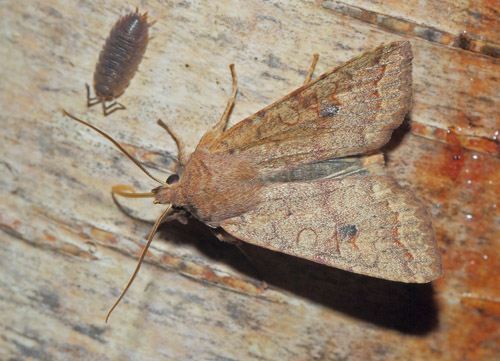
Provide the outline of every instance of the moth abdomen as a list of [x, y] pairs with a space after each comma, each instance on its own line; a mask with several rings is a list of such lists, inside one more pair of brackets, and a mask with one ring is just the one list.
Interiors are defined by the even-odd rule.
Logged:
[[383, 163], [383, 158], [377, 156], [352, 156], [325, 160], [317, 162], [313, 162], [274, 173], [268, 173], [261, 175], [260, 180], [265, 183], [280, 182], [314, 181], [315, 180], [351, 176], [362, 176], [371, 173], [377, 173], [378, 166]]

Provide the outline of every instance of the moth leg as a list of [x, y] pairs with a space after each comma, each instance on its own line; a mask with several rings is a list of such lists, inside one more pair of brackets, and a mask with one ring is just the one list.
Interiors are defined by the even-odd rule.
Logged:
[[102, 104], [103, 112], [104, 116], [106, 116], [112, 113], [117, 110], [126, 109], [126, 107], [120, 103], [119, 103], [116, 101], [107, 106], [105, 101], [103, 99]]
[[176, 167], [176, 172], [179, 167], [182, 168], [185, 166], [188, 160], [187, 155], [185, 150], [185, 146], [181, 138], [165, 123], [160, 119], [159, 119], [157, 123], [166, 130], [176, 143], [178, 150], [178, 161]]
[[199, 143], [198, 147], [205, 148], [212, 144], [215, 139], [224, 131], [228, 123], [230, 115], [235, 103], [237, 91], [237, 81], [236, 74], [234, 68], [234, 64], [230, 64], [230, 68], [232, 76], [232, 84], [233, 88], [232, 93], [228, 101], [227, 105], [221, 118], [217, 124], [202, 137]]
[[314, 54], [313, 57], [313, 61], [307, 74], [304, 82], [303, 85], [305, 85], [310, 82], [316, 65], [318, 60], [319, 56], [318, 54]]
[[244, 242], [238, 239], [227, 232], [221, 228], [215, 228], [211, 230], [212, 234], [222, 242], [229, 243], [234, 245], [238, 247], [239, 251], [242, 253], [252, 266], [253, 270], [257, 277], [261, 279], [263, 284], [263, 288], [267, 288], [267, 284], [260, 269], [254, 261], [254, 258], [250, 256], [244, 247]]
[[174, 221], [176, 221], [184, 225], [187, 225], [188, 223], [188, 216], [184, 211], [180, 210], [175, 210], [175, 212], [166, 216], [164, 219], [164, 222], [167, 223]]
[[99, 97], [91, 97], [90, 94], [90, 87], [86, 82], [87, 98], [87, 106], [90, 107], [101, 102], [103, 98]]
[[230, 115], [235, 103], [237, 92], [237, 80], [235, 71], [234, 66], [234, 64], [231, 64], [230, 67], [232, 78], [232, 84], [233, 88], [231, 96], [228, 101], [228, 103], [222, 116], [220, 120], [216, 125], [216, 126], [213, 128], [218, 130], [219, 134], [223, 132], [225, 129], [229, 120]]

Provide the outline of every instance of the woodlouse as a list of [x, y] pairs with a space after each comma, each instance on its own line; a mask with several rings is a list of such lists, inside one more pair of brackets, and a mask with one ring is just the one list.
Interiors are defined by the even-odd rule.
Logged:
[[[114, 100], [121, 95], [128, 86], [138, 67], [145, 52], [149, 39], [148, 34], [148, 30], [154, 23], [147, 23], [147, 13], [140, 14], [137, 7], [136, 11], [125, 15], [118, 20], [113, 27], [99, 56], [99, 59], [94, 74], [94, 81], [93, 85], [96, 96], [91, 98], [90, 95], [90, 87], [86, 83], [87, 93], [87, 106], [92, 106], [99, 103], [102, 103], [103, 112], [105, 116], [117, 110], [126, 108], [121, 104]], [[107, 106], [106, 102], [113, 102]]]

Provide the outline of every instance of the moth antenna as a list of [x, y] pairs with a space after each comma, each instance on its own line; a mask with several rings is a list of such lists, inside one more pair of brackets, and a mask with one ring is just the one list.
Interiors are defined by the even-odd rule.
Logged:
[[172, 207], [172, 203], [162, 214], [155, 223], [146, 243], [135, 270], [125, 288], [113, 306], [112, 306], [107, 315], [105, 321], [107, 323], [110, 316], [113, 311], [117, 306], [128, 290], [137, 275], [141, 265], [152, 241], [153, 237], [157, 230], [161, 222], [165, 217]]
[[303, 85], [305, 85], [310, 82], [316, 66], [319, 56], [318, 54], [314, 54], [313, 57], [313, 61], [307, 74], [304, 82]]
[[135, 164], [148, 176], [152, 179], [161, 184], [167, 187], [167, 183], [155, 177], [140, 164], [138, 160], [137, 160], [128, 152], [116, 141], [110, 136], [96, 127], [72, 115], [63, 109], [63, 113], [67, 116], [89, 127], [97, 132], [103, 136], [111, 142], [128, 158]]
[[237, 79], [234, 64], [230, 64], [230, 69], [232, 77], [232, 93], [220, 121], [221, 125], [225, 128], [227, 125], [228, 119], [235, 102], [237, 91]]

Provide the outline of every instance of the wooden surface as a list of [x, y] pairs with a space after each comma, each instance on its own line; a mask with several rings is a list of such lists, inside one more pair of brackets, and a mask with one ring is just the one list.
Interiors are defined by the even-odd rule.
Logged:
[[[124, 5], [121, 1], [65, 2], [58, 0], [22, 2], [6, 0], [1, 7], [0, 134], [0, 295], [0, 360], [466, 360], [498, 360], [500, 353], [500, 142], [500, 76], [499, 2], [490, 0], [425, 2], [377, 1], [142, 1], [137, 5], [158, 21], [151, 30], [152, 38], [139, 71], [120, 100], [128, 108], [104, 118], [100, 107], [86, 108], [85, 82], [91, 82], [97, 56], [115, 20], [137, 4]], [[231, 120], [233, 124], [300, 86], [315, 52], [321, 55], [315, 76], [382, 42], [409, 38], [414, 52], [414, 103], [406, 124], [396, 131], [386, 150], [388, 167], [398, 180], [414, 190], [430, 207], [444, 262], [444, 277], [429, 285], [407, 285], [350, 274], [253, 247], [246, 250], [254, 265], [235, 247], [217, 241], [204, 226], [192, 221], [187, 225], [176, 223], [163, 225], [136, 282], [106, 325], [103, 318], [132, 273], [153, 220], [163, 209], [146, 201], [123, 201], [124, 213], [113, 203], [109, 191], [113, 184], [128, 184], [145, 191], [157, 186], [100, 136], [61, 114], [62, 107], [109, 132], [158, 176], [165, 179], [176, 155], [173, 141], [155, 124], [159, 116], [173, 126], [192, 150], [203, 133], [220, 117], [232, 87], [228, 65], [235, 63], [240, 91]]]

